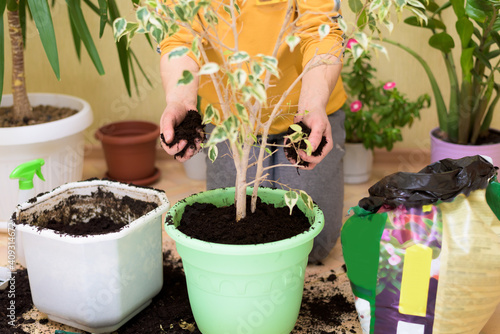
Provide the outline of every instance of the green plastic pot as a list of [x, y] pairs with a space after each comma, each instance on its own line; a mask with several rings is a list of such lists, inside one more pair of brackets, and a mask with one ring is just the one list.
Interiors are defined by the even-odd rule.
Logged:
[[[186, 277], [190, 304], [199, 330], [205, 334], [287, 334], [292, 331], [297, 320], [302, 299], [305, 271], [309, 254], [312, 249], [314, 237], [323, 229], [324, 219], [322, 211], [316, 205], [313, 211], [307, 210], [302, 202], [297, 203], [298, 208], [306, 214], [311, 224], [311, 228], [302, 234], [280, 241], [254, 245], [231, 245], [206, 242], [189, 237], [177, 229], [186, 206], [196, 202], [203, 203], [211, 203], [217, 206], [226, 206], [234, 203], [234, 188], [224, 188], [198, 193], [179, 202], [169, 210], [165, 227], [168, 234], [176, 243], [177, 250], [181, 257]], [[259, 190], [259, 196], [263, 202], [280, 207], [285, 206], [283, 190], [263, 188]]]

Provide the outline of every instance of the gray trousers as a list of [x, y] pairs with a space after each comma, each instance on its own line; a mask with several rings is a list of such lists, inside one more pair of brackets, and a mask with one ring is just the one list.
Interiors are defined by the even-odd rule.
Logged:
[[[340, 110], [328, 116], [331, 125], [334, 148], [313, 170], [300, 170], [297, 174], [297, 169], [291, 166], [281, 147], [271, 158], [265, 159], [265, 166], [280, 164], [289, 164], [290, 166], [270, 169], [268, 179], [287, 185], [293, 189], [300, 189], [307, 192], [323, 211], [325, 218], [325, 227], [315, 239], [313, 249], [309, 256], [309, 261], [313, 263], [321, 260], [326, 257], [334, 246], [339, 237], [342, 224], [343, 214], [344, 185], [343, 180], [343, 165], [342, 160], [344, 153], [345, 132], [344, 127], [344, 112]], [[236, 176], [236, 170], [230, 155], [227, 142], [218, 144], [218, 156], [214, 163], [207, 159], [207, 190], [225, 187], [233, 187]], [[270, 136], [269, 141], [281, 145], [283, 144], [283, 134]], [[251, 181], [255, 174], [255, 167], [249, 169], [247, 181]], [[267, 182], [261, 186], [278, 188], [278, 185]], [[258, 156], [259, 148], [254, 148], [250, 156], [254, 157]], [[206, 133], [211, 133], [214, 127], [211, 123], [206, 128]]]

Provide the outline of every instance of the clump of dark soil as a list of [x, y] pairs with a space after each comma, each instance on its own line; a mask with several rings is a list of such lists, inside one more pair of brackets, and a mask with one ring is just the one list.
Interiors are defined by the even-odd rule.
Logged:
[[[4, 333], [21, 334], [26, 332], [14, 326], [27, 321], [22, 318], [23, 314], [32, 308], [32, 299], [29, 284], [27, 270], [23, 269], [12, 273], [12, 277], [8, 287], [4, 290], [0, 290], [0, 333]], [[14, 305], [13, 311], [9, 310], [10, 305]]]
[[71, 116], [77, 113], [78, 111], [74, 109], [68, 108], [58, 107], [46, 105], [41, 105], [39, 106], [33, 106], [33, 112], [32, 117], [26, 117], [21, 120], [17, 120], [14, 118], [14, 114], [12, 106], [8, 107], [0, 107], [0, 127], [14, 127], [32, 125], [40, 124], [58, 120]]
[[187, 145], [180, 152], [174, 155], [174, 158], [179, 157], [183, 157], [186, 152], [188, 148], [196, 149], [196, 140], [203, 142], [205, 141], [206, 137], [202, 123], [202, 119], [200, 114], [194, 110], [189, 110], [185, 118], [180, 125], [175, 128], [174, 137], [171, 143], [166, 143], [163, 133], [160, 136], [163, 143], [170, 148], [177, 144], [182, 140], [187, 140]]
[[21, 213], [20, 219], [16, 219], [16, 223], [36, 226], [40, 229], [50, 229], [55, 231], [56, 233], [75, 236], [83, 236], [105, 234], [119, 231], [133, 221], [159, 206], [156, 203], [143, 201], [126, 196], [122, 198], [118, 198], [111, 192], [103, 190], [99, 187], [97, 191], [93, 192], [90, 196], [84, 195], [73, 195], [61, 201], [52, 208], [41, 213], [33, 216]]
[[196, 203], [186, 207], [179, 225], [178, 229], [185, 234], [194, 238], [210, 242], [229, 244], [255, 244], [271, 242], [286, 239], [302, 233], [310, 229], [311, 226], [305, 214], [295, 207], [291, 215], [288, 207], [277, 208], [271, 205], [262, 202], [258, 199], [256, 211], [253, 213], [250, 212], [250, 196], [247, 196], [247, 216], [236, 223], [236, 209], [234, 205], [219, 208], [211, 204], [201, 203]]
[[[292, 145], [288, 145], [284, 147], [284, 151], [286, 156], [294, 161], [298, 161], [298, 165], [301, 166], [308, 167], [310, 163], [303, 160], [299, 162], [297, 150], [307, 150], [307, 143], [303, 140], [299, 142]], [[320, 156], [324, 147], [327, 143], [326, 137], [324, 135], [318, 147], [312, 154], [312, 156]], [[302, 129], [302, 132], [306, 134], [306, 139], [310, 135], [311, 129], [301, 121], [295, 124], [299, 125]], [[289, 127], [286, 134], [288, 136], [294, 133], [295, 131]]]

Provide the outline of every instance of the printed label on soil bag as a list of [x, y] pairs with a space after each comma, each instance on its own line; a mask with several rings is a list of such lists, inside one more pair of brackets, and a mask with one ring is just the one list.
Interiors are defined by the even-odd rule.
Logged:
[[440, 211], [434, 206], [428, 205], [420, 208], [408, 208], [401, 207], [387, 212], [387, 219], [384, 231], [381, 238], [377, 292], [375, 307], [374, 333], [405, 333], [432, 334], [435, 301], [439, 274], [439, 258], [441, 251], [442, 224]]
[[479, 333], [494, 311], [500, 300], [500, 236], [495, 233], [500, 225], [499, 221], [486, 203], [484, 190], [476, 190], [467, 197], [459, 195], [450, 203], [441, 203], [439, 206], [443, 213], [443, 243], [441, 272], [439, 289], [436, 304], [436, 318], [434, 327], [435, 333], [453, 332], [456, 328], [460, 328], [460, 333]]

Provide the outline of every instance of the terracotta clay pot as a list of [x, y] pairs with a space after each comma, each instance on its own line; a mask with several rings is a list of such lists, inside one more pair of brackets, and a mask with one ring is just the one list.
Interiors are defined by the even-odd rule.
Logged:
[[159, 126], [153, 123], [144, 121], [123, 121], [108, 124], [98, 129], [95, 134], [96, 138], [101, 141], [108, 169], [106, 177], [113, 180], [140, 185], [147, 185], [156, 181], [160, 176], [160, 171], [155, 167], [156, 151], [156, 146], [160, 131]]

